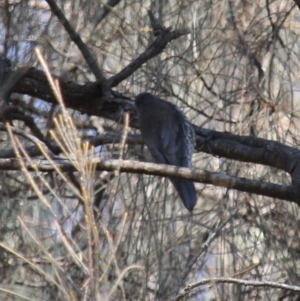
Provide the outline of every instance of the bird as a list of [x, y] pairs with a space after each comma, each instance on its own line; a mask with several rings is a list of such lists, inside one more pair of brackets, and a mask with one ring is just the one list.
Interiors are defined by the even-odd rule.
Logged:
[[[141, 135], [151, 155], [156, 163], [172, 165], [190, 168], [192, 167], [192, 156], [194, 148], [195, 135], [193, 127], [187, 118], [177, 106], [173, 104], [147, 92], [143, 92], [135, 97], [135, 106], [137, 110]], [[197, 201], [196, 191], [193, 181], [171, 177], [170, 179], [178, 193], [185, 207], [190, 211], [192, 211]]]

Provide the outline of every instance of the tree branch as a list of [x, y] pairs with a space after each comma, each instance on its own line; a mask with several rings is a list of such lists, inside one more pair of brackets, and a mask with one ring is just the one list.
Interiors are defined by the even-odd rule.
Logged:
[[[97, 164], [97, 170], [102, 170], [113, 171], [118, 170], [122, 172], [171, 177], [178, 177], [193, 180], [191, 181], [207, 184], [211, 184], [215, 186], [228, 188], [251, 193], [262, 195], [294, 202], [300, 205], [300, 195], [298, 186], [293, 186], [279, 185], [270, 183], [231, 176], [225, 174], [185, 168], [180, 168], [173, 166], [158, 164], [139, 162], [138, 161], [106, 160]], [[54, 168], [52, 164], [46, 160], [32, 160], [31, 162], [25, 161], [26, 168], [30, 171], [53, 172]], [[0, 159], [0, 170], [22, 170], [18, 159]], [[59, 169], [64, 172], [71, 172], [76, 170], [70, 162], [64, 159], [57, 159], [53, 161]]]
[[[214, 131], [194, 126], [197, 137], [197, 150], [216, 156], [247, 162], [266, 165], [286, 171], [291, 175], [293, 185], [296, 186], [300, 184], [300, 154], [299, 150], [274, 141], [270, 141], [254, 137], [241, 136]], [[64, 101], [67, 107], [92, 115], [110, 119], [120, 123], [123, 119], [123, 115], [124, 111], [131, 111], [130, 127], [138, 128], [137, 116], [134, 108], [134, 104], [132, 100], [118, 93], [112, 91], [112, 98], [109, 102], [103, 99], [99, 101], [102, 96], [95, 84], [89, 84], [81, 85], [74, 83], [65, 81], [55, 75], [54, 78], [59, 80]], [[44, 72], [31, 68], [14, 87], [12, 92], [26, 94], [43, 99], [49, 103], [58, 104], [49, 86]]]
[[297, 292], [300, 292], [300, 287], [291, 285], [277, 283], [277, 282], [264, 281], [242, 280], [244, 279], [229, 278], [223, 277], [225, 278], [216, 278], [204, 279], [200, 281], [193, 283], [189, 285], [185, 288], [183, 290], [179, 295], [178, 294], [174, 300], [174, 301], [178, 301], [182, 299], [187, 295], [194, 289], [201, 286], [209, 284], [222, 283], [232, 283], [245, 286], [250, 286], [266, 288], [268, 287], [271, 288], [275, 288]]
[[[84, 139], [82, 138], [83, 142], [87, 141], [96, 147], [100, 145], [110, 144], [117, 143], [121, 142], [122, 137], [122, 133], [107, 133], [102, 135], [98, 135]], [[140, 135], [132, 135], [127, 135], [126, 143], [131, 145], [144, 144], [144, 142]], [[38, 147], [34, 145], [35, 146], [24, 147], [24, 149], [28, 155], [32, 158], [42, 155], [41, 151]], [[13, 132], [18, 135], [19, 135], [36, 144], [40, 142], [40, 140], [28, 135], [27, 133], [18, 129], [12, 127]], [[10, 147], [10, 148], [0, 150], [0, 158], [4, 159], [7, 158], [16, 158], [14, 149]], [[47, 142], [44, 142], [52, 152], [57, 155], [61, 153], [62, 151], [57, 143], [51, 142], [50, 148]], [[0, 124], [0, 131], [7, 131], [6, 127]], [[35, 140], [31, 139], [35, 138]]]
[[9, 74], [4, 83], [0, 83], [1, 85], [0, 95], [0, 99], [8, 101], [7, 100], [12, 91], [14, 87], [18, 82], [26, 73], [31, 68], [29, 67], [22, 67], [24, 68], [19, 68]]
[[[110, 101], [102, 98], [102, 94], [98, 87], [93, 84], [88, 83], [86, 84], [79, 84], [72, 82], [66, 81], [59, 77], [54, 75], [52, 75], [55, 80], [58, 80], [66, 107], [91, 115], [99, 116], [119, 122], [121, 121], [124, 110], [128, 110], [133, 111], [133, 100], [113, 91]], [[15, 86], [12, 92], [23, 94], [25, 94], [42, 99], [48, 103], [57, 104], [57, 102], [49, 85], [44, 72], [31, 67], [30, 69], [26, 74]]]
[[77, 45], [88, 65], [90, 69], [93, 73], [98, 81], [102, 89], [101, 89], [104, 95], [107, 90], [108, 90], [107, 81], [106, 77], [105, 77], [100, 68], [96, 59], [88, 47], [83, 41], [80, 36], [75, 30], [69, 22], [63, 13], [56, 4], [54, 0], [46, 0], [52, 11], [56, 16], [65, 29], [69, 35], [72, 41]]
[[287, 172], [291, 175], [293, 185], [297, 186], [300, 182], [300, 151], [297, 149], [272, 140], [267, 140], [251, 136], [241, 136], [228, 133], [223, 133], [216, 131], [209, 130], [199, 127], [195, 127], [197, 143], [196, 149], [213, 155], [245, 162], [250, 162], [258, 164], [261, 164], [283, 170]]
[[103, 3], [103, 6], [96, 15], [95, 18], [96, 19], [92, 21], [92, 25], [94, 29], [108, 14], [112, 9], [114, 7], [119, 3], [120, 3], [121, 0], [108, 0], [107, 4]]
[[134, 73], [137, 70], [145, 63], [152, 58], [156, 56], [162, 52], [165, 48], [168, 43], [180, 37], [180, 36], [188, 34], [190, 32], [187, 30], [177, 30], [173, 31], [169, 28], [164, 28], [159, 34], [155, 40], [148, 46], [146, 50], [135, 59], [131, 62], [125, 68], [115, 75], [108, 79], [110, 87], [114, 87]]
[[300, 10], [300, 0], [294, 0], [295, 3], [298, 7]]

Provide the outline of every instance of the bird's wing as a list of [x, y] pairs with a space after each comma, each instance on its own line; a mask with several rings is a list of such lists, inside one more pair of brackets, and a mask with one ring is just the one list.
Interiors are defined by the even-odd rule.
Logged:
[[165, 127], [161, 129], [160, 137], [161, 153], [165, 154], [167, 164], [179, 166], [184, 167], [191, 167], [191, 158], [193, 153], [194, 133], [191, 125], [187, 119], [183, 116], [181, 112], [176, 113], [176, 118], [170, 118], [174, 122], [170, 124], [170, 127]]
[[161, 129], [160, 138], [161, 139], [160, 143], [161, 147], [161, 151], [165, 154], [166, 162], [167, 164], [174, 165], [178, 165], [178, 159], [177, 157], [179, 152], [180, 146], [180, 139], [178, 130], [178, 126], [177, 124], [173, 124], [171, 129], [167, 127]]
[[150, 153], [154, 159], [156, 163], [163, 164], [169, 164], [167, 158], [165, 156], [163, 150], [162, 152], [159, 148], [158, 149], [154, 143], [148, 142], [147, 145], [147, 147]]

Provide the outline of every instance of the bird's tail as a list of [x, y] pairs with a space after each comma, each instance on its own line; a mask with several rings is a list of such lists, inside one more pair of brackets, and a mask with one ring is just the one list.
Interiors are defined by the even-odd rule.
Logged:
[[191, 212], [196, 204], [197, 200], [196, 194], [195, 187], [193, 182], [188, 180], [177, 179], [173, 178], [171, 181], [175, 187], [186, 208]]

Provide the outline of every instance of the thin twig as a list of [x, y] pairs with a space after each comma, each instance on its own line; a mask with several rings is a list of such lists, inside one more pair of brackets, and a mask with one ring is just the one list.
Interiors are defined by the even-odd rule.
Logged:
[[225, 278], [216, 278], [204, 279], [191, 284], [184, 288], [181, 293], [176, 296], [177, 297], [172, 300], [177, 301], [178, 301], [182, 299], [192, 292], [195, 288], [205, 285], [210, 285], [213, 283], [231, 283], [246, 286], [262, 287], [265, 291], [267, 287], [271, 288], [275, 288], [297, 292], [300, 292], [300, 286], [296, 286], [278, 283], [279, 282], [261, 281], [256, 281], [246, 280], [233, 278], [229, 278], [223, 277]]

